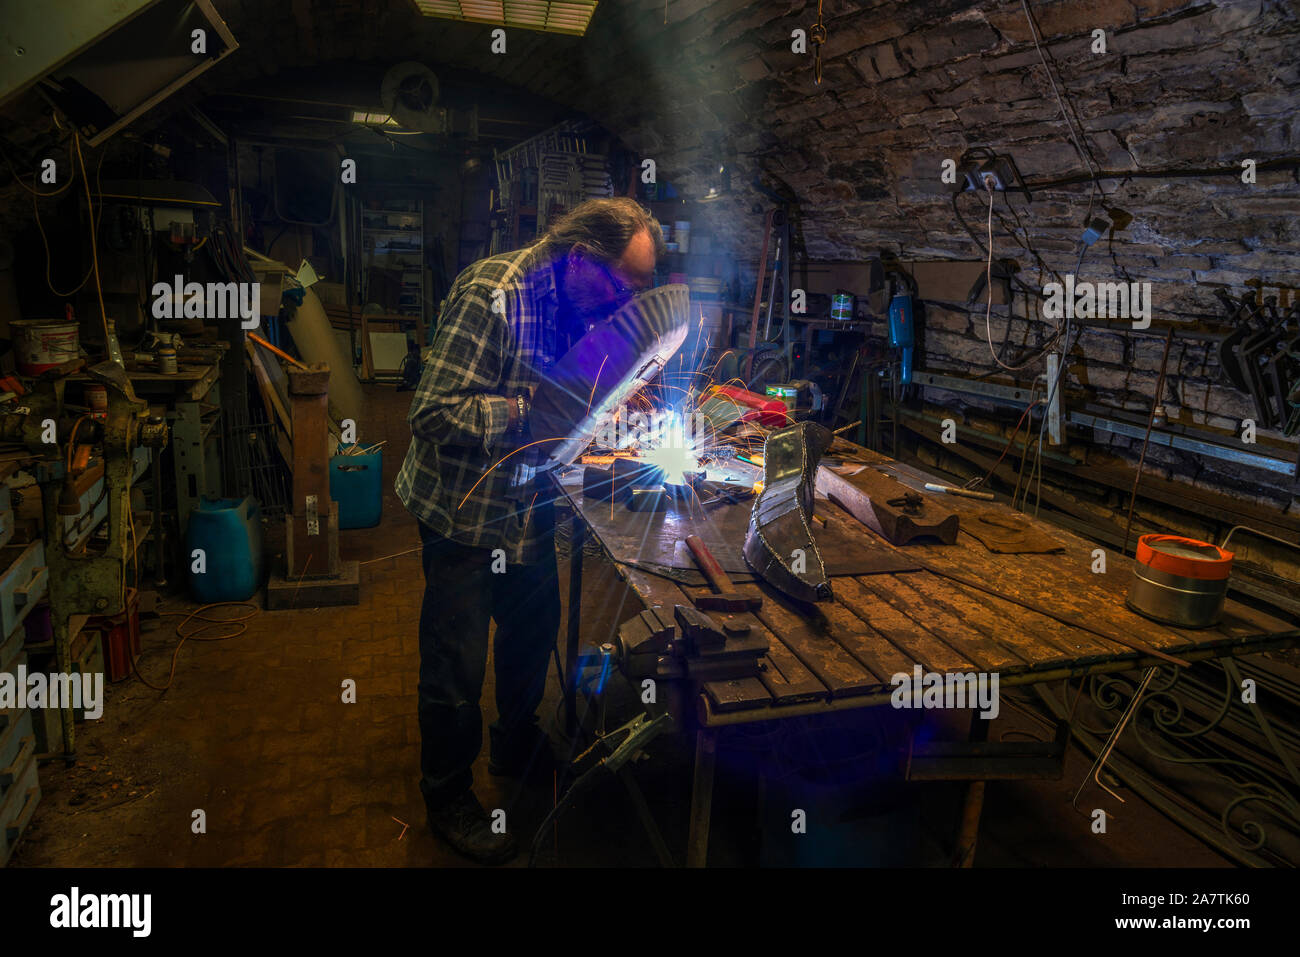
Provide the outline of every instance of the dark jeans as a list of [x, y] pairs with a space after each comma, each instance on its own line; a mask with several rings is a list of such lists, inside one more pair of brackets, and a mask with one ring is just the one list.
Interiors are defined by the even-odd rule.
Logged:
[[421, 790], [431, 807], [455, 799], [472, 787], [472, 767], [482, 747], [482, 719], [479, 704], [488, 654], [489, 619], [495, 621], [494, 656], [498, 718], [490, 728], [492, 754], [509, 762], [520, 749], [534, 745], [537, 709], [543, 695], [549, 657], [557, 637], [560, 620], [560, 601], [553, 540], [554, 505], [535, 505], [531, 516], [552, 544], [535, 565], [506, 565], [504, 573], [493, 573], [491, 549], [469, 547], [444, 539], [420, 522], [423, 565], [426, 583], [420, 621], [420, 666], [418, 690], [418, 714], [421, 733]]

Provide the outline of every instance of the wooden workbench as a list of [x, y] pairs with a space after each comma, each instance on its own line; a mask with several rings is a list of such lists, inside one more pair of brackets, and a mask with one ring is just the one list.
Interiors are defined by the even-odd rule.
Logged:
[[[1063, 550], [1045, 554], [995, 554], [963, 529], [952, 546], [922, 539], [896, 549], [929, 567], [917, 571], [832, 578], [834, 600], [814, 606], [800, 605], [762, 582], [737, 586], [761, 593], [765, 601], [757, 614], [771, 646], [758, 677], [701, 683], [695, 693], [697, 754], [689, 862], [703, 864], [716, 730], [723, 726], [882, 705], [891, 701], [893, 674], [912, 673], [915, 664], [932, 673], [996, 672], [1001, 686], [1023, 685], [1100, 673], [1143, 669], [1169, 663], [1149, 649], [1187, 661], [1287, 647], [1300, 642], [1300, 629], [1285, 620], [1229, 600], [1219, 625], [1199, 631], [1162, 625], [1134, 613], [1125, 604], [1133, 560], [1106, 549], [1106, 572], [1093, 574], [1095, 543], [1031, 517], [1029, 526], [1054, 538]], [[566, 675], [574, 675], [581, 632], [582, 541], [591, 530], [579, 482], [559, 485], [574, 510]], [[600, 546], [644, 606], [687, 604], [710, 589], [679, 582], [614, 559], [603, 541]], [[853, 456], [882, 468], [917, 491], [935, 476], [853, 445]], [[1004, 504], [945, 496], [941, 503], [959, 513], [964, 521], [989, 509], [1023, 520], [1027, 517]], [[893, 547], [832, 502], [818, 498], [816, 514], [852, 528], [890, 551]]]

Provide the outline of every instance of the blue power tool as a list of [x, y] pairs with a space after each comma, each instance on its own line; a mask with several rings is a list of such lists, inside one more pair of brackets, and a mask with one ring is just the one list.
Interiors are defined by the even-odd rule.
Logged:
[[913, 314], [913, 302], [915, 289], [910, 279], [901, 273], [891, 272], [893, 291], [888, 310], [888, 333], [889, 347], [900, 350], [900, 383], [906, 385], [911, 382], [913, 354], [915, 340]]

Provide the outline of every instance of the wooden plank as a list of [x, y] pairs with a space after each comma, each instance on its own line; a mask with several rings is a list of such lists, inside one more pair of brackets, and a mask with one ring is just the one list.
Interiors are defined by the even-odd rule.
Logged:
[[883, 638], [899, 650], [911, 662], [919, 663], [928, 671], [942, 673], [968, 672], [978, 670], [991, 670], [984, 660], [975, 660], [979, 656], [957, 651], [944, 643], [872, 592], [861, 582], [873, 576], [863, 576], [861, 580], [853, 578], [837, 579], [834, 586], [837, 600]]
[[873, 691], [879, 691], [890, 686], [892, 676], [899, 673], [911, 673], [918, 660], [899, 649], [855, 614], [837, 597], [836, 601], [822, 606], [821, 612], [825, 620], [828, 633], [854, 658], [878, 678], [879, 684]]
[[291, 469], [293, 460], [291, 439], [286, 433], [277, 408], [274, 389], [265, 371], [259, 361], [251, 341], [246, 341], [250, 359], [250, 365], [253, 370], [257, 386], [268, 415], [278, 448], [286, 465]]
[[1058, 666], [1066, 660], [1097, 661], [1108, 659], [1113, 653], [1113, 647], [1087, 632], [1069, 627], [1055, 620], [977, 591], [960, 584], [925, 574], [908, 577], [908, 584], [935, 605], [946, 608], [993, 640], [1012, 648], [1035, 669]]
[[[780, 640], [761, 619], [756, 619], [762, 635], [769, 641], [769, 652], [760, 662], [761, 671], [758, 677], [777, 702], [788, 703], [818, 699], [829, 695], [828, 689]], [[693, 602], [696, 597], [713, 592], [708, 586], [689, 586], [681, 585], [681, 589], [687, 600]], [[738, 590], [744, 591], [746, 586], [736, 585]]]
[[[1246, 524], [1279, 536], [1294, 538], [1300, 536], [1300, 521], [1292, 514], [1283, 514], [1249, 502], [1238, 502], [1226, 495], [1209, 491], [1157, 475], [1144, 474], [1139, 490], [1139, 497], [1153, 500], [1193, 513], [1199, 517], [1227, 526]], [[1122, 467], [1078, 466], [1067, 470], [1070, 476], [1088, 482], [1109, 487], [1124, 493], [1125, 501], [1133, 486], [1134, 470]]]
[[363, 312], [360, 318], [360, 332], [362, 343], [362, 370], [366, 380], [373, 380], [375, 375], [370, 338], [369, 321]]
[[938, 604], [911, 586], [910, 581], [924, 576], [934, 580], [934, 576], [926, 574], [914, 576], [896, 575], [863, 576], [862, 583], [880, 597], [919, 623], [946, 643], [973, 655], [977, 654], [993, 670], [1003, 673], [1013, 673], [1029, 669], [1029, 664], [1024, 658], [988, 637], [950, 612], [944, 604]]
[[1091, 554], [1084, 565], [1075, 554], [1052, 554], [992, 555], [970, 538], [973, 547], [956, 550], [952, 555], [943, 555], [940, 549], [931, 549], [921, 558], [937, 571], [951, 573], [960, 581], [976, 581], [1005, 598], [1027, 602], [1066, 619], [1084, 629], [1100, 631], [1107, 639], [1115, 641], [1117, 655], [1128, 655], [1135, 649], [1112, 636], [1117, 636], [1168, 652], [1187, 645], [1186, 639], [1174, 631], [1131, 612], [1100, 580], [1109, 576], [1091, 574]]
[[794, 610], [769, 595], [756, 615], [780, 641], [790, 653], [822, 683], [833, 698], [868, 693], [887, 682], [887, 678], [875, 673], [847, 651], [844, 645], [839, 642], [823, 617], [810, 618]]
[[[1116, 655], [1124, 657], [1135, 653], [1133, 648], [1111, 634], [1169, 653], [1196, 643], [1190, 631], [1185, 633], [1138, 616], [1122, 603], [1128, 580], [1126, 558], [1108, 553], [1108, 572], [1104, 575], [1091, 573], [1093, 543], [1029, 516], [1030, 524], [1055, 537], [1067, 550], [1053, 554], [993, 555], [964, 531], [959, 536], [959, 548], [934, 547], [917, 543], [904, 550], [935, 570], [969, 580], [975, 579], [1007, 598], [1031, 602], [1080, 624], [1081, 629], [1098, 629], [1117, 646]], [[890, 466], [894, 473], [918, 483], [933, 479], [921, 471], [847, 442], [840, 446], [864, 461]], [[1018, 517], [1026, 517], [997, 502], [993, 507]], [[1125, 571], [1118, 579], [1113, 576], [1118, 569]]]

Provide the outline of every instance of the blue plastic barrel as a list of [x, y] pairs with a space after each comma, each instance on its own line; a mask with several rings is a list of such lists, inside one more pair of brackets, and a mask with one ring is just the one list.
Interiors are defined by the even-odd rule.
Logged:
[[[185, 561], [192, 597], [199, 602], [243, 601], [252, 597], [261, 585], [263, 566], [262, 536], [259, 505], [251, 498], [202, 499], [190, 516], [186, 537]], [[202, 549], [202, 563], [196, 559], [195, 549]]]
[[[339, 525], [341, 529], [374, 527], [379, 524], [382, 514], [383, 481], [382, 449], [372, 453], [348, 455], [336, 454], [330, 459], [330, 498], [339, 505]], [[353, 446], [341, 443], [338, 447], [340, 452]]]

